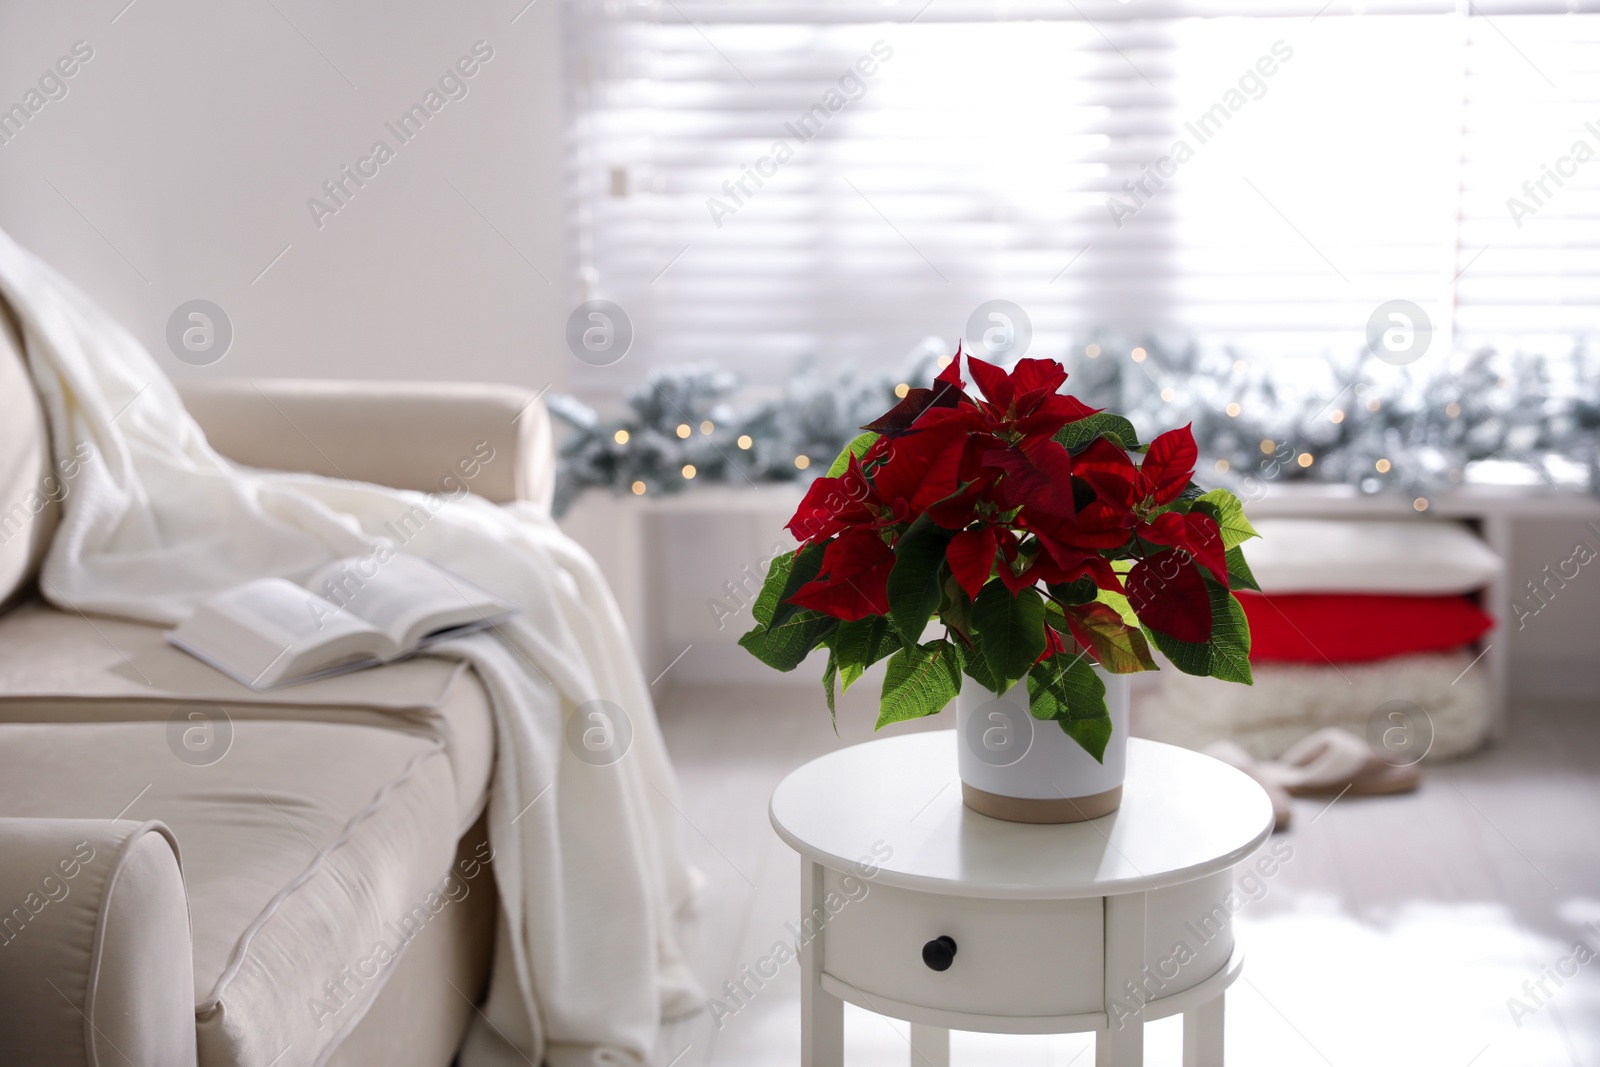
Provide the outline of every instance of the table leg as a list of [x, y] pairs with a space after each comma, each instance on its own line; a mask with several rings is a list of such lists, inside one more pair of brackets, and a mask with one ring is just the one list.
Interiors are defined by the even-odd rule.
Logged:
[[911, 1023], [911, 1067], [950, 1067], [949, 1031], [944, 1028], [915, 1023]]
[[1183, 1067], [1224, 1067], [1224, 994], [1219, 994], [1215, 999], [1183, 1013]]
[[802, 861], [801, 914], [799, 925], [804, 934], [800, 945], [802, 1028], [802, 1067], [843, 1067], [843, 1002], [821, 988], [824, 950], [824, 923], [816, 917], [826, 915], [822, 908], [823, 893], [822, 886], [823, 868], [815, 862]]
[[1146, 897], [1143, 892], [1105, 897], [1105, 1006], [1108, 1022], [1107, 1028], [1096, 1033], [1096, 1067], [1143, 1067], [1143, 1022], [1140, 980], [1145, 966]]

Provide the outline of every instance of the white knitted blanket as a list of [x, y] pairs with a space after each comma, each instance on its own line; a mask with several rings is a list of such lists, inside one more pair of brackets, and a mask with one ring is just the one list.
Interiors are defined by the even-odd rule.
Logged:
[[[499, 506], [465, 495], [443, 503], [405, 547], [514, 602], [522, 613], [496, 632], [439, 646], [436, 654], [469, 660], [493, 698], [497, 759], [489, 804], [489, 828], [502, 904], [500, 954], [485, 1015], [478, 1015], [461, 1060], [466, 1067], [546, 1061], [555, 1066], [647, 1063], [662, 1017], [684, 1013], [701, 1000], [672, 935], [672, 916], [690, 895], [690, 876], [677, 839], [674, 783], [650, 699], [610, 592], [592, 560], [536, 505]], [[65, 608], [169, 625], [187, 616], [201, 598], [254, 578], [272, 575], [302, 581], [331, 560], [378, 551], [387, 524], [426, 501], [421, 494], [312, 476], [242, 469], [214, 452], [158, 365], [137, 341], [73, 286], [0, 232], [0, 289], [21, 320], [29, 363], [50, 419], [58, 456], [87, 441], [97, 454], [76, 479], [41, 577], [45, 596]], [[606, 699], [623, 708], [632, 726], [631, 748], [619, 762], [597, 767], [563, 741], [564, 724], [578, 704]], [[266, 1063], [279, 1049], [261, 1049], [258, 1062]]]

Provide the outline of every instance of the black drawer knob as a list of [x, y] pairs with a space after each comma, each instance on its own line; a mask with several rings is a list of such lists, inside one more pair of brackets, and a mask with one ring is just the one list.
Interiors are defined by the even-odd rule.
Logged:
[[950, 936], [942, 935], [923, 945], [922, 957], [925, 964], [932, 970], [941, 972], [947, 970], [952, 966], [957, 950], [956, 942]]

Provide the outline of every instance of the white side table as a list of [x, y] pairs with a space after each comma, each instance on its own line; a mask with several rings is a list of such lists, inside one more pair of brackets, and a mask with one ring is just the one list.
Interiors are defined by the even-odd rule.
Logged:
[[911, 1023], [913, 1067], [948, 1067], [950, 1029], [998, 1033], [1096, 1032], [1096, 1067], [1136, 1067], [1142, 1063], [1144, 1021], [1183, 1012], [1185, 1067], [1223, 1064], [1223, 995], [1242, 967], [1230, 922], [1240, 900], [1233, 892], [1232, 868], [1256, 851], [1271, 833], [1272, 810], [1264, 791], [1244, 774], [1204, 755], [1143, 739], [1130, 740], [1124, 802], [1116, 813], [1088, 822], [1053, 827], [996, 821], [964, 808], [957, 776], [955, 731], [936, 731], [883, 739], [833, 752], [790, 773], [773, 794], [769, 816], [780, 837], [802, 855], [801, 963], [804, 1067], [841, 1067], [843, 1001]]

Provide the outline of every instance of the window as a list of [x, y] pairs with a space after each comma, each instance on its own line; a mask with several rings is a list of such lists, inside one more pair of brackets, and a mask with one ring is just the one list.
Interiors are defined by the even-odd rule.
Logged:
[[[572, 0], [568, 9], [576, 252], [587, 298], [614, 299], [635, 321], [631, 366], [712, 359], [758, 382], [779, 380], [805, 361], [889, 368], [929, 332], [954, 340], [985, 300], [1013, 301], [1032, 321], [1032, 354], [1062, 356], [1101, 336], [1196, 338], [1267, 356], [1352, 352], [1364, 344], [1369, 318], [1386, 300], [1411, 300], [1426, 311], [1438, 342], [1561, 350], [1600, 325], [1600, 21], [1593, 3], [1371, 2], [1356, 16], [1347, 4], [1178, 2], [1093, 0], [1056, 4], [699, 2], [603, 3]], [[616, 383], [603, 369], [574, 387]]]

